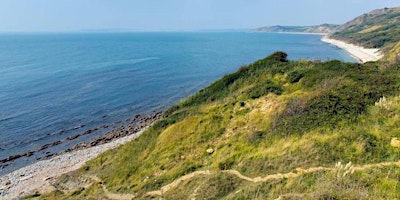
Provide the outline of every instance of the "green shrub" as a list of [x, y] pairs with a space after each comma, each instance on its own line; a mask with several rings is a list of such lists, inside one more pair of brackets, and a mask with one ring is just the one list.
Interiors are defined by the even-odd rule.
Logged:
[[222, 170], [227, 170], [231, 169], [235, 162], [235, 159], [231, 157], [232, 158], [229, 158], [219, 163], [218, 164], [219, 169]]
[[285, 62], [288, 62], [287, 56], [288, 57], [287, 53], [279, 51], [277, 52], [276, 52], [272, 54], [265, 59], [273, 61]]
[[289, 73], [287, 79], [288, 77], [288, 81], [291, 83], [295, 83], [298, 82], [302, 77], [303, 79], [304, 74], [298, 71], [294, 71]]
[[282, 94], [283, 90], [281, 86], [274, 83], [268, 80], [267, 80], [262, 83], [257, 85], [249, 90], [249, 97], [252, 99], [256, 99], [262, 96], [266, 95], [270, 93], [273, 93], [278, 95]]

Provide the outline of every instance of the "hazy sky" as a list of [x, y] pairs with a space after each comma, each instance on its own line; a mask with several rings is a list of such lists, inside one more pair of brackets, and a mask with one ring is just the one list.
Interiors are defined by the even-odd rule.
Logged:
[[324, 23], [343, 23], [359, 15], [378, 8], [400, 6], [400, 0], [0, 0], [0, 32], [9, 31], [67, 31], [101, 29], [117, 29], [151, 31], [184, 30], [221, 29], [236, 28], [255, 28], [266, 25], [312, 25]]

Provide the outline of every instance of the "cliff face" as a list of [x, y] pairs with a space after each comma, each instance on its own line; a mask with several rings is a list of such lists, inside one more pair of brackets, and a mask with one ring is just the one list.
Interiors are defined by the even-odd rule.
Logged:
[[339, 26], [340, 25], [326, 24], [321, 24], [323, 25], [309, 26], [269, 26], [257, 28], [257, 29], [253, 31], [258, 32], [289, 32], [308, 33], [319, 33], [326, 34], [334, 32]]

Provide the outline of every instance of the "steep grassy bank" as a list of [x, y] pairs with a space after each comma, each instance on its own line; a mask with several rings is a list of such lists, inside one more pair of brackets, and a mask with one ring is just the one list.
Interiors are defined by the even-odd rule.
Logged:
[[[356, 64], [337, 61], [320, 62], [316, 61], [286, 61], [286, 53], [278, 52], [248, 66], [241, 67], [237, 72], [228, 75], [192, 96], [180, 102], [166, 111], [164, 119], [156, 123], [139, 138], [119, 148], [107, 152], [98, 157], [76, 172], [65, 176], [55, 183], [55, 191], [44, 195], [36, 194], [44, 199], [87, 199], [110, 198], [109, 193], [118, 194], [134, 194], [136, 198], [163, 197], [167, 199], [220, 199], [286, 198], [333, 199], [393, 199], [399, 197], [400, 185], [400, 168], [395, 165], [367, 168], [363, 170], [343, 172], [340, 167], [334, 168], [337, 162], [347, 163], [351, 162], [355, 165], [364, 165], [385, 162], [396, 162], [400, 160], [400, 151], [395, 138], [400, 138], [400, 64], [382, 67], [379, 63]], [[264, 177], [268, 175], [293, 172], [299, 175], [291, 178], [280, 177], [260, 182], [252, 182], [228, 170], [232, 170], [246, 177]], [[180, 178], [181, 182], [158, 194], [148, 192], [159, 190]], [[326, 167], [309, 173], [299, 173], [312, 167]], [[194, 172], [202, 172], [201, 174], [185, 179], [183, 177]]]

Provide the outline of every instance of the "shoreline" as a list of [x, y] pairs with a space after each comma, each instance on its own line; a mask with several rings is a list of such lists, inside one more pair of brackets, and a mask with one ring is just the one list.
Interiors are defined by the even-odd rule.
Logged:
[[104, 134], [94, 138], [89, 142], [78, 143], [72, 148], [64, 150], [57, 155], [46, 160], [39, 161], [0, 176], [0, 199], [17, 199], [23, 196], [33, 194], [37, 191], [45, 191], [49, 192], [53, 190], [51, 183], [52, 181], [65, 174], [76, 170], [83, 166], [88, 161], [96, 157], [100, 154], [108, 150], [116, 148], [139, 137], [146, 129], [157, 121], [163, 118], [162, 112], [157, 112], [152, 115], [145, 117], [141, 117], [137, 114], [129, 124], [116, 128]]
[[273, 33], [284, 34], [288, 34], [303, 35], [318, 35], [325, 36], [329, 34], [325, 33], [320, 33], [304, 32], [275, 32]]
[[[0, 160], [0, 177], [18, 169], [34, 163], [38, 161], [50, 159], [56, 156], [73, 151], [104, 144], [116, 139], [129, 135], [137, 133], [145, 127], [149, 126], [155, 121], [162, 118], [162, 111], [153, 111], [152, 113], [142, 114], [138, 114], [127, 119], [114, 122], [112, 125], [106, 124], [94, 128], [83, 130], [74, 134], [65, 136], [65, 138], [51, 141], [42, 145], [38, 148], [28, 149], [20, 153], [13, 154]], [[19, 168], [12, 165], [20, 159], [31, 159], [37, 160], [20, 167]], [[83, 141], [79, 142], [79, 138], [94, 134], [99, 131], [105, 131], [97, 136], [92, 136], [90, 140]], [[51, 149], [65, 143], [70, 143], [74, 144], [65, 148], [55, 151]], [[82, 125], [83, 127], [87, 125]]]
[[16, 199], [20, 197], [34, 193], [36, 191], [52, 191], [51, 181], [65, 174], [76, 170], [83, 166], [88, 161], [96, 157], [100, 154], [108, 150], [116, 148], [139, 137], [147, 128], [146, 127], [136, 133], [113, 140], [107, 143], [70, 152], [54, 157], [52, 159], [40, 161], [19, 169], [7, 174], [0, 176], [0, 199]]
[[372, 61], [376, 61], [382, 58], [384, 56], [383, 55], [378, 48], [366, 48], [349, 43], [347, 43], [343, 41], [329, 38], [326, 34], [325, 36], [321, 38], [321, 41], [332, 45], [344, 50], [345, 51], [350, 55], [356, 59], [361, 63], [364, 63]]

